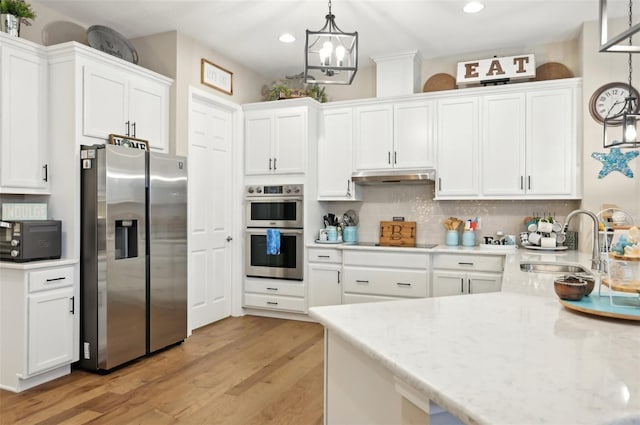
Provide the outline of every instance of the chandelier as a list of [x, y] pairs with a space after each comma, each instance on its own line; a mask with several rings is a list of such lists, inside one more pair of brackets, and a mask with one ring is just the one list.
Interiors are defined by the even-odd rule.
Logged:
[[341, 84], [346, 85], [351, 84], [357, 71], [358, 57], [357, 53], [358, 43], [358, 32], [347, 33], [342, 31], [335, 23], [335, 16], [331, 11], [331, 0], [328, 1], [329, 13], [325, 16], [326, 21], [323, 27], [317, 31], [306, 30], [305, 53], [305, 63], [304, 82], [322, 84]]
[[[622, 101], [617, 102], [611, 106], [604, 120], [603, 133], [603, 148], [635, 148], [640, 147], [640, 143], [638, 139], [640, 116], [638, 112], [638, 99], [633, 95], [634, 91], [632, 85], [632, 53], [638, 52], [637, 47], [632, 45], [632, 37], [640, 28], [632, 25], [632, 0], [629, 0], [628, 13], [628, 29], [611, 40], [607, 42], [606, 26], [607, 16], [607, 0], [600, 0], [600, 14], [601, 52], [626, 52], [628, 56], [628, 96]], [[616, 44], [628, 36], [628, 46], [623, 46]], [[618, 132], [620, 137], [611, 136]], [[621, 135], [618, 131], [617, 127], [621, 127]]]

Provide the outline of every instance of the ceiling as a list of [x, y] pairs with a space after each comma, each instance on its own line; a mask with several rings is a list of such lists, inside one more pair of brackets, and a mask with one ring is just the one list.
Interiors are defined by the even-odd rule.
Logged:
[[[337, 25], [345, 32], [359, 31], [359, 59], [361, 64], [368, 65], [372, 56], [418, 50], [424, 59], [464, 55], [495, 50], [513, 49], [515, 54], [526, 53], [527, 48], [578, 37], [582, 22], [598, 20], [598, 0], [485, 0], [485, 9], [478, 14], [467, 14], [462, 11], [465, 0], [334, 0], [332, 6]], [[324, 17], [328, 11], [328, 0], [213, 0], [201, 1], [179, 0], [36, 0], [41, 4], [60, 12], [87, 27], [98, 24], [111, 27], [129, 39], [174, 30], [200, 41], [215, 51], [269, 78], [276, 79], [303, 72], [305, 29], [318, 30], [324, 25]], [[283, 31], [295, 35], [296, 41], [288, 45], [277, 40]], [[624, 6], [628, 1], [609, 0], [611, 17], [617, 2]]]

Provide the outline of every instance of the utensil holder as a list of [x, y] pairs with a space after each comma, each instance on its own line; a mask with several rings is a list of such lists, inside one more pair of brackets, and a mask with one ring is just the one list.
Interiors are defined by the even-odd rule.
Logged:
[[462, 237], [462, 245], [465, 246], [475, 246], [475, 232], [470, 230], [468, 231], [464, 231]]
[[446, 245], [451, 246], [457, 246], [459, 243], [459, 235], [457, 230], [449, 230], [446, 232], [445, 241]]

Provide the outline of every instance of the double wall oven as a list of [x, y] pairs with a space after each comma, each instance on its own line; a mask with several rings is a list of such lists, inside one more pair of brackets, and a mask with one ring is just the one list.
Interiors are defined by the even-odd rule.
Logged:
[[[303, 251], [304, 247], [303, 230], [303, 185], [253, 185], [245, 187], [245, 210], [246, 240], [245, 273], [247, 277], [270, 278], [296, 280], [303, 280]], [[279, 239], [279, 253], [274, 254], [267, 251], [268, 239], [267, 233], [268, 229], [277, 229], [276, 235]], [[274, 232], [270, 232], [270, 237], [274, 237]]]

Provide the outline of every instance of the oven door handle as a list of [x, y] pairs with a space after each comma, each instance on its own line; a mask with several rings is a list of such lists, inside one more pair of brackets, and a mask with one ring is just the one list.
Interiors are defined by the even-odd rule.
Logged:
[[[280, 231], [281, 235], [299, 234], [299, 235], [303, 234], [303, 229], [294, 229], [278, 228]], [[246, 231], [247, 234], [258, 235], [266, 235], [266, 230], [270, 228], [248, 228]]]

